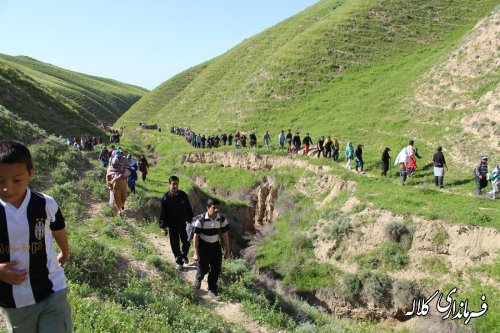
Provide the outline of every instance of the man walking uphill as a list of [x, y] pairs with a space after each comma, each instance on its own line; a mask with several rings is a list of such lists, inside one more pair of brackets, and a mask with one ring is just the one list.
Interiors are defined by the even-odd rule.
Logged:
[[[175, 176], [171, 176], [169, 179], [169, 184], [170, 190], [164, 194], [161, 204], [159, 223], [162, 232], [165, 236], [169, 234], [171, 248], [175, 258], [177, 270], [182, 270], [184, 264], [188, 264], [188, 254], [190, 246], [186, 231], [186, 222], [190, 222], [193, 217], [193, 211], [186, 193], [183, 191], [179, 190], [179, 178]], [[182, 249], [181, 251], [180, 244], [182, 242]]]
[[195, 223], [194, 240], [193, 238], [194, 250], [194, 260], [199, 263], [194, 286], [198, 290], [201, 286], [201, 281], [208, 272], [208, 287], [209, 295], [217, 299], [218, 293], [217, 281], [221, 272], [222, 260], [222, 253], [218, 235], [221, 233], [225, 248], [225, 252], [224, 259], [228, 259], [230, 255], [229, 237], [227, 232], [229, 228], [228, 222], [224, 217], [219, 214], [220, 205], [220, 201], [214, 198], [209, 198], [206, 204], [207, 212], [199, 217]]
[[482, 189], [486, 187], [487, 187], [488, 182], [487, 178], [488, 170], [488, 157], [487, 155], [483, 155], [480, 162], [476, 165], [474, 169], [474, 173], [476, 184], [476, 193], [479, 197], [482, 193]]

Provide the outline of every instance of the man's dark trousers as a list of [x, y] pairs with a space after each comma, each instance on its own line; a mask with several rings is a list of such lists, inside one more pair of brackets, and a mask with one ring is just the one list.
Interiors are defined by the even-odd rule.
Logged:
[[[169, 236], [171, 248], [175, 258], [176, 264], [183, 265], [183, 257], [187, 257], [189, 252], [190, 244], [187, 237], [186, 229], [178, 226], [169, 228]], [[181, 242], [182, 244], [182, 252], [181, 249]]]
[[218, 292], [217, 282], [221, 272], [222, 262], [222, 253], [221, 246], [219, 242], [211, 243], [206, 242], [200, 239], [199, 244], [199, 251], [200, 259], [197, 273], [196, 278], [201, 281], [208, 272], [208, 289], [214, 292]]

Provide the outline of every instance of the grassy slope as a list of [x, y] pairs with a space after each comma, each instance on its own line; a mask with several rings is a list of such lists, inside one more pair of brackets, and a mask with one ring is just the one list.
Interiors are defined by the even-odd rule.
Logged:
[[[469, 195], [473, 189], [469, 168], [450, 162], [450, 171], [446, 178], [450, 193], [434, 190], [429, 162], [435, 142], [441, 142], [441, 123], [451, 124], [465, 114], [437, 114], [435, 110], [426, 110], [426, 115], [437, 122], [417, 127], [412, 120], [420, 116], [407, 102], [414, 94], [419, 79], [457, 47], [467, 32], [496, 5], [494, 1], [467, 1], [410, 1], [353, 1], [347, 2], [323, 1], [300, 14], [242, 43], [227, 53], [204, 64], [202, 70], [180, 73], [175, 80], [183, 85], [168, 81], [143, 98], [137, 105], [148, 105], [150, 119], [144, 111], [140, 116], [144, 121], [159, 122], [162, 126], [177, 125], [188, 126], [207, 135], [217, 131], [256, 130], [261, 133], [268, 127], [276, 134], [282, 128], [305, 129], [314, 137], [328, 133], [337, 135], [343, 144], [349, 140], [364, 144], [368, 169], [376, 173], [380, 151], [386, 146], [393, 148], [393, 155], [411, 138], [416, 138], [423, 160], [419, 160], [420, 172], [406, 187], [399, 187], [394, 173], [388, 180], [345, 175], [346, 179], [356, 181], [355, 196], [378, 207], [407, 216], [418, 215], [431, 220], [439, 219], [455, 223], [500, 227], [500, 215], [497, 202], [475, 199]], [[283, 231], [267, 238], [259, 250], [258, 266], [270, 269], [287, 284], [299, 290], [310, 290], [338, 285], [343, 273], [331, 265], [316, 263], [307, 230], [313, 227], [315, 218], [324, 212], [303, 209], [311, 203], [304, 197], [291, 197], [293, 214], [283, 214], [274, 227]], [[257, 181], [262, 175], [245, 170], [226, 170], [213, 165], [195, 169], [183, 167], [178, 157], [191, 149], [181, 138], [162, 133], [139, 131], [128, 133], [125, 141], [140, 142], [153, 146], [160, 157], [160, 164], [149, 174], [153, 182], [145, 186], [156, 196], [160, 195], [169, 173], [181, 174], [185, 188], [191, 186], [189, 177], [195, 174], [207, 178], [207, 183], [220, 189], [241, 190], [253, 179]], [[498, 289], [459, 278], [448, 281], [429, 280], [432, 288], [446, 289], [449, 283], [468, 287], [467, 296], [471, 299], [480, 290], [486, 290], [493, 303], [498, 299]], [[492, 315], [476, 323], [479, 332], [488, 332], [498, 324], [498, 316]], [[297, 177], [293, 170], [285, 170], [288, 175], [286, 189], [291, 189]], [[137, 119], [139, 108], [134, 107], [121, 120]], [[346, 174], [339, 166], [334, 166], [334, 174]], [[235, 182], [223, 177], [241, 179], [234, 189]], [[268, 175], [281, 177], [271, 171]], [[458, 125], [453, 130], [462, 131]], [[225, 203], [223, 210], [231, 206]]]
[[0, 119], [2, 126], [0, 126], [0, 140], [7, 139], [15, 139], [29, 144], [42, 138], [47, 137], [46, 132], [42, 130], [37, 126], [26, 122], [2, 106], [0, 104]]
[[4, 106], [12, 112], [25, 120], [38, 125], [49, 133], [58, 133], [63, 129], [62, 134], [75, 135], [80, 135], [86, 133], [97, 133], [96, 123], [95, 119], [90, 119], [80, 112], [76, 104], [70, 100], [58, 94], [49, 88], [35, 81], [29, 76], [25, 74], [21, 71], [5, 63], [0, 61], [0, 104]]
[[435, 129], [413, 128], [411, 120], [415, 116], [403, 103], [405, 97], [413, 93], [417, 79], [456, 45], [470, 28], [493, 8], [495, 1], [454, 1], [442, 0], [423, 3], [414, 1], [322, 1], [303, 12], [243, 42], [225, 54], [206, 63], [198, 70], [193, 69], [180, 74], [145, 96], [123, 119], [137, 118], [134, 114], [150, 108], [150, 121], [168, 125], [190, 126], [201, 132], [217, 130], [232, 131], [237, 129], [262, 131], [269, 126], [274, 135], [282, 128], [304, 129], [310, 132], [314, 139], [323, 134], [336, 134], [344, 145], [347, 140], [364, 143], [367, 148], [366, 154], [378, 157], [381, 147], [388, 145], [395, 147], [402, 145], [410, 136], [416, 138], [419, 144], [438, 141], [439, 135]]
[[101, 121], [112, 123], [134, 104], [147, 90], [142, 88], [108, 79], [100, 78], [70, 71], [23, 56], [15, 57], [0, 54], [0, 103], [9, 109], [33, 123], [37, 123], [49, 132], [59, 132], [62, 128], [66, 128], [67, 134], [74, 133], [78, 135], [97, 133], [95, 126]]
[[[495, 1], [445, 1], [400, 1], [322, 1], [299, 14], [243, 42], [225, 54], [206, 63], [176, 76], [145, 96], [124, 115], [123, 120], [159, 122], [162, 126], [175, 125], [190, 126], [195, 130], [209, 135], [217, 131], [256, 130], [262, 134], [265, 128], [270, 128], [274, 141], [280, 128], [307, 129], [315, 140], [319, 135], [332, 134], [338, 137], [343, 148], [348, 140], [363, 144], [367, 170], [376, 171], [379, 167], [379, 155], [385, 146], [392, 147], [393, 158], [410, 137], [416, 139], [420, 154], [425, 157], [419, 161], [420, 174], [413, 181], [411, 190], [395, 188], [394, 182], [362, 180], [357, 195], [376, 204], [403, 214], [411, 214], [417, 211], [433, 219], [443, 219], [456, 222], [498, 226], [499, 216], [488, 201], [479, 203], [468, 196], [473, 188], [470, 168], [448, 160], [450, 169], [446, 179], [451, 191], [458, 195], [451, 201], [449, 193], [439, 193], [430, 188], [432, 180], [430, 162], [435, 144], [443, 141], [442, 124], [446, 123], [453, 131], [461, 131], [460, 126], [453, 125], [465, 113], [440, 113], [435, 110], [426, 110], [426, 118], [435, 120], [424, 125], [415, 123], [423, 121], [407, 101], [409, 96], [413, 96], [419, 80], [431, 67], [447, 56], [450, 51], [456, 48], [476, 22], [490, 12], [495, 5]], [[412, 197], [422, 198], [410, 204], [404, 198], [410, 191]], [[171, 147], [165, 147], [165, 154], [172, 154]], [[474, 157], [477, 151], [468, 151]]]
[[134, 110], [130, 112], [127, 112], [122, 116], [121, 121], [125, 122], [136, 123], [151, 119], [153, 115], [157, 115], [163, 106], [168, 103], [186, 88], [206, 67], [206, 64], [201, 64], [177, 75], [160, 85], [157, 89], [163, 91], [161, 93], [150, 95], [146, 98], [142, 98], [133, 105], [129, 111]]

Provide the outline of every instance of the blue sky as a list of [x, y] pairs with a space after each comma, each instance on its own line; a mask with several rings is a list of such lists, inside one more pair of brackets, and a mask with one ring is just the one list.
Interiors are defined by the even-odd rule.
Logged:
[[318, 1], [310, 0], [139, 0], [0, 0], [0, 53], [11, 55], [24, 55], [68, 69], [89, 74], [106, 77], [152, 89], [179, 72], [224, 53], [245, 39], [299, 12]]

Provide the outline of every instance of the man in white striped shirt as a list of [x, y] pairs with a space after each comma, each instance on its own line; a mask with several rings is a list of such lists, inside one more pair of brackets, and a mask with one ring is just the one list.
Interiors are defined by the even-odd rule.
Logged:
[[219, 240], [219, 235], [222, 235], [225, 249], [224, 259], [230, 258], [230, 246], [228, 233], [229, 227], [228, 222], [225, 218], [219, 214], [220, 202], [217, 198], [209, 198], [206, 204], [207, 212], [198, 219], [195, 224], [195, 229], [193, 241], [194, 247], [194, 260], [199, 263], [194, 286], [198, 290], [201, 286], [201, 281], [208, 272], [208, 293], [217, 300], [219, 296], [217, 282], [221, 272], [222, 260], [222, 252]]

